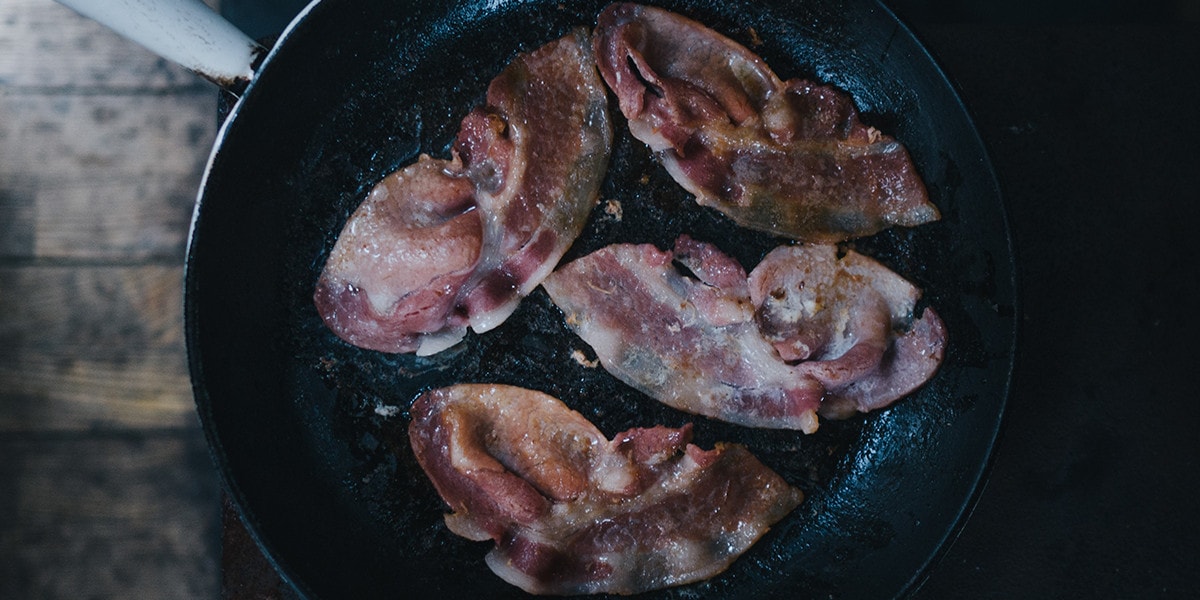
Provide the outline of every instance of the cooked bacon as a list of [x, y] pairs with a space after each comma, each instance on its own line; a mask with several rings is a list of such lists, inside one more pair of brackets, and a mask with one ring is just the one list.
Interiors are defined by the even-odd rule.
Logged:
[[942, 321], [931, 307], [916, 319], [914, 311], [921, 292], [910, 283], [875, 260], [850, 250], [839, 258], [837, 248], [830, 245], [781, 246], [768, 254], [749, 276], [750, 293], [762, 334], [772, 343], [784, 360], [797, 361], [805, 374], [821, 382], [826, 390], [820, 413], [828, 417], [842, 417], [883, 407], [914, 391], [934, 374], [943, 359], [946, 334]]
[[[815, 431], [823, 386], [780, 359], [774, 348], [759, 332], [747, 286], [747, 277], [742, 267], [714, 247], [683, 236], [672, 253], [661, 251], [652, 245], [611, 245], [567, 264], [542, 283], [575, 332], [590, 345], [606, 370], [632, 387], [676, 409], [747, 426]], [[695, 277], [685, 275], [674, 265], [676, 261], [690, 270]]]
[[471, 112], [462, 122], [451, 161], [423, 156], [416, 163], [385, 178], [347, 221], [318, 282], [313, 300], [327, 325], [342, 339], [361, 347], [388, 352], [435, 353], [460, 341], [468, 326], [480, 334], [501, 324], [552, 269], [579, 233], [596, 202], [612, 145], [605, 91], [596, 69], [587, 32], [576, 31], [531, 53], [518, 56], [489, 86], [486, 105]]
[[595, 34], [596, 53], [601, 75], [617, 97], [632, 134], [654, 150], [675, 180], [705, 205], [720, 211], [742, 226], [809, 242], [836, 242], [869, 235], [894, 225], [914, 226], [940, 218], [903, 145], [860, 121], [850, 97], [832, 87], [798, 79], [782, 81], [760, 58], [742, 46], [695, 21], [659, 8], [618, 2], [601, 12]]
[[534, 594], [635, 593], [706, 579], [721, 572], [800, 502], [804, 496], [740, 446], [719, 444], [707, 452], [690, 443], [691, 425], [676, 429], [661, 426], [628, 430], [609, 440], [585, 418], [548, 394], [502, 385], [462, 384], [425, 393], [413, 405], [410, 438], [417, 460], [453, 512], [445, 516], [447, 526], [458, 535], [474, 540], [494, 539], [496, 546], [487, 556], [488, 567], [505, 580]]
[[[566, 316], [567, 322], [592, 348], [605, 370], [642, 392], [674, 408], [748, 426], [797, 429], [810, 434], [818, 428], [817, 415], [837, 419], [883, 407], [912, 392], [932, 376], [942, 360], [946, 336], [942, 322], [931, 308], [914, 319], [919, 290], [880, 263], [849, 250], [840, 260], [834, 245], [783, 246], [769, 253], [748, 277], [738, 264], [712, 246], [682, 236], [672, 252], [663, 252], [651, 245], [613, 245], [566, 264], [542, 284]], [[690, 271], [682, 273], [676, 263]]]

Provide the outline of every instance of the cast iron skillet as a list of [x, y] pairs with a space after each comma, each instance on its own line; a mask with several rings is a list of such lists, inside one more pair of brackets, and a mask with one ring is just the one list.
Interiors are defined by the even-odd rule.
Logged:
[[[604, 0], [414, 2], [398, 0], [329, 0], [309, 7], [275, 47], [222, 131], [194, 218], [186, 272], [187, 341], [198, 410], [226, 485], [256, 539], [294, 587], [311, 597], [398, 597], [404, 594], [498, 598], [524, 595], [491, 574], [481, 559], [491, 545], [454, 537], [442, 524], [443, 505], [411, 456], [406, 435], [408, 406], [423, 389], [465, 381], [517, 384], [551, 393], [583, 413], [610, 436], [629, 427], [694, 422], [699, 445], [739, 441], [808, 495], [806, 501], [723, 574], [709, 581], [649, 594], [661, 598], [884, 598], [912, 591], [964, 516], [981, 482], [1008, 392], [1016, 317], [1012, 253], [1001, 199], [985, 151], [961, 103], [939, 68], [895, 16], [871, 0], [833, 2], [666, 0], [663, 5], [708, 24], [757, 50], [783, 77], [805, 76], [833, 84], [851, 93], [869, 122], [905, 142], [944, 216], [940, 222], [909, 230], [892, 230], [851, 244], [916, 282], [949, 326], [950, 342], [944, 367], [927, 386], [887, 410], [842, 422], [826, 422], [815, 436], [741, 428], [670, 410], [571, 358], [572, 350], [591, 351], [563, 326], [561, 314], [538, 289], [504, 326], [432, 358], [380, 354], [348, 346], [324, 328], [311, 302], [312, 287], [344, 221], [378, 179], [424, 152], [445, 157], [460, 120], [514, 55], [559, 37], [574, 26], [592, 26]], [[601, 197], [621, 202], [620, 220], [598, 208], [567, 260], [613, 242], [636, 241], [668, 246], [680, 231], [717, 244], [750, 268], [780, 240], [739, 229], [715, 213], [697, 207], [629, 133], [614, 105], [615, 147]]]

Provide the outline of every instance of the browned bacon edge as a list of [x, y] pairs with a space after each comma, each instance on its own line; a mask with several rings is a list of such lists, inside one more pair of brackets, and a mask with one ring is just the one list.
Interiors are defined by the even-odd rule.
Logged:
[[558, 400], [540, 392], [509, 386], [482, 384], [463, 384], [426, 392], [413, 405], [409, 436], [418, 461], [451, 511], [445, 522], [453, 532], [473, 540], [494, 540], [496, 545], [487, 558], [488, 567], [505, 580], [535, 594], [636, 593], [706, 579], [723, 571], [773, 525], [800, 503], [804, 495], [762, 464], [742, 446], [722, 444], [708, 451], [691, 444], [691, 426], [634, 428], [608, 439], [581, 415]]
[[612, 4], [599, 15], [594, 41], [600, 74], [616, 95], [634, 136], [650, 146], [676, 181], [704, 205], [716, 209], [745, 227], [808, 242], [836, 242], [869, 235], [894, 225], [914, 226], [940, 218], [905, 148], [894, 139], [861, 122], [851, 98], [831, 86], [800, 80], [781, 81], [762, 59], [734, 41], [697, 22], [664, 9], [628, 3]]

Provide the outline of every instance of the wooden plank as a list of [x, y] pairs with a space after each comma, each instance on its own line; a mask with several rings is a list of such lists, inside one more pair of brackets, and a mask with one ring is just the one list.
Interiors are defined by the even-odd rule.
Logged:
[[36, 192], [26, 182], [19, 182], [17, 176], [6, 178], [0, 178], [0, 257], [9, 256], [32, 256], [34, 252], [35, 198]]
[[0, 176], [0, 216], [11, 216], [13, 220], [1, 230], [0, 257], [115, 259], [167, 258], [182, 260], [193, 203], [216, 131], [216, 93], [205, 90], [161, 95], [88, 95], [0, 94]]
[[110, 428], [150, 428], [193, 427], [196, 421], [187, 368], [183, 334], [181, 266], [28, 266], [0, 267], [0, 432], [80, 431]]
[[216, 88], [50, 0], [0, 0], [0, 598], [213, 598], [219, 596], [219, 488], [192, 405], [182, 333], [182, 256], [192, 203], [216, 128]]
[[4, 0], [0, 5], [0, 85], [17, 89], [57, 90], [72, 93], [93, 91], [148, 90], [164, 90], [184, 87], [203, 88], [209, 85], [187, 70], [158, 57], [134, 43], [123, 40], [109, 30], [63, 6], [49, 0]]
[[0, 598], [86, 599], [90, 598], [211, 599], [219, 596], [219, 484], [198, 429], [143, 435], [0, 438], [0, 546]]

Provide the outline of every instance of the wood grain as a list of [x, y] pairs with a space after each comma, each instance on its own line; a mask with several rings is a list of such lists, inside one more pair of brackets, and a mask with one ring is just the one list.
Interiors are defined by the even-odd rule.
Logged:
[[13, 92], [0, 95], [0, 160], [0, 214], [10, 219], [3, 229], [11, 239], [0, 243], [0, 257], [115, 259], [165, 258], [182, 262], [187, 229], [195, 197], [216, 129], [216, 91], [205, 90], [153, 95], [73, 95]]
[[182, 332], [182, 267], [148, 265], [138, 266], [0, 267], [0, 356], [0, 431], [86, 431], [101, 428], [138, 428], [195, 427], [195, 421]]
[[207, 89], [205, 84], [188, 71], [150, 53], [133, 43], [118, 38], [103, 26], [79, 16], [70, 9], [49, 0], [4, 0], [0, 5], [0, 85], [17, 90], [36, 90], [56, 94], [89, 93], [104, 91], [141, 95], [181, 88]]
[[49, 0], [0, 0], [0, 598], [214, 598], [220, 595], [220, 488], [193, 406], [183, 341], [182, 264], [192, 205], [217, 128], [217, 90], [212, 86]]
[[79, 438], [40, 437], [0, 439], [0, 550], [0, 598], [76, 599], [81, 598], [135, 598], [174, 599], [218, 597], [217, 556], [219, 552], [219, 492], [206, 449], [199, 439], [152, 432]]

